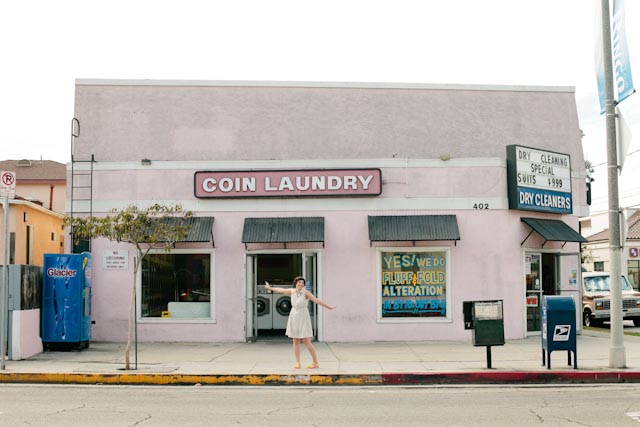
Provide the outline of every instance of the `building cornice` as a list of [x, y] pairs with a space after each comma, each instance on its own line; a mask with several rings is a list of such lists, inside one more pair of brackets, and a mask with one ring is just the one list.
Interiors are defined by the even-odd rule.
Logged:
[[571, 86], [488, 85], [463, 84], [401, 83], [363, 82], [312, 82], [302, 81], [298, 82], [292, 81], [231, 81], [185, 80], [123, 79], [76, 79], [75, 86], [153, 86], [176, 87], [238, 87], [271, 88], [329, 88], [352, 89], [392, 89], [425, 90], [468, 91], [550, 92], [558, 92], [575, 93], [575, 87]]

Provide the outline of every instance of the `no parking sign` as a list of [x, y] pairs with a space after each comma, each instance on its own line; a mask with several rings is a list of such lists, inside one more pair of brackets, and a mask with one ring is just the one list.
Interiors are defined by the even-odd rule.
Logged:
[[4, 197], [15, 198], [16, 176], [15, 172], [9, 171], [2, 171], [0, 179], [0, 196], [4, 198]]

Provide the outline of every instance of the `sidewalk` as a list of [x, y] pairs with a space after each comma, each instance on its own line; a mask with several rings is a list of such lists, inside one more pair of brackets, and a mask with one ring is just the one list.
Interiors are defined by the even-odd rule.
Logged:
[[[303, 369], [293, 369], [294, 361], [291, 342], [283, 340], [251, 343], [138, 343], [137, 369], [124, 371], [124, 343], [92, 342], [88, 349], [68, 352], [47, 351], [26, 360], [6, 360], [6, 369], [0, 372], [0, 382], [27, 383], [134, 384], [163, 385], [173, 384], [228, 385], [307, 385], [376, 385], [508, 383], [589, 383], [640, 382], [640, 337], [625, 335], [627, 369], [612, 369], [608, 367], [609, 360], [610, 338], [607, 332], [585, 331], [577, 338], [577, 370], [567, 363], [567, 351], [556, 351], [551, 354], [551, 370], [542, 365], [542, 349], [540, 336], [508, 341], [504, 346], [492, 347], [492, 369], [487, 369], [486, 347], [473, 347], [471, 342], [433, 342], [315, 343], [320, 365], [320, 369], [304, 369], [310, 360], [305, 348], [301, 347]], [[135, 369], [135, 350], [131, 349], [131, 367]]]

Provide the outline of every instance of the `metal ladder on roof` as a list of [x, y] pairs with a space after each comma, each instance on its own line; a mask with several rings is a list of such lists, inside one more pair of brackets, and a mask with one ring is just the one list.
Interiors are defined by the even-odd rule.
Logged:
[[[71, 175], [70, 198], [69, 215], [71, 218], [92, 216], [93, 186], [93, 175], [95, 159], [93, 153], [89, 159], [77, 159], [74, 155], [74, 150], [75, 138], [79, 137], [80, 133], [80, 124], [78, 118], [73, 118], [71, 122]], [[71, 230], [72, 246], [74, 254], [86, 251], [90, 251], [90, 240], [81, 239], [77, 243], [73, 237], [73, 230]]]

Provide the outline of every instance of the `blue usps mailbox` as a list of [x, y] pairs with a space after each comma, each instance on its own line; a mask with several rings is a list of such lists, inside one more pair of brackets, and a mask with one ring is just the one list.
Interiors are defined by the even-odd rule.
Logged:
[[545, 354], [547, 367], [550, 370], [551, 359], [551, 352], [555, 350], [567, 350], [568, 365], [571, 366], [571, 352], [573, 352], [574, 360], [574, 369], [577, 369], [577, 350], [576, 327], [576, 310], [574, 298], [567, 296], [543, 296], [542, 305], [542, 365], [545, 366]]

